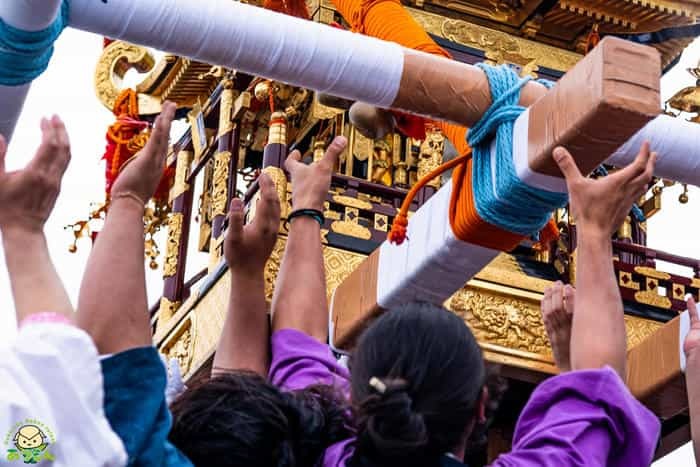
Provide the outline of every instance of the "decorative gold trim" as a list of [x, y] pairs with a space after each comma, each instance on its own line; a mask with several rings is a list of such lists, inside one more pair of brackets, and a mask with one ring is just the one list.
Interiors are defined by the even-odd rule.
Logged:
[[170, 200], [171, 202], [190, 189], [190, 185], [187, 182], [190, 170], [190, 165], [194, 156], [192, 152], [188, 151], [180, 151], [177, 156], [177, 160], [176, 171], [173, 186], [170, 192]]
[[632, 273], [625, 271], [619, 271], [619, 276], [618, 283], [620, 287], [631, 289], [639, 291], [640, 289], [640, 283], [633, 280]]
[[694, 277], [691, 281], [691, 287], [695, 288], [700, 289], [700, 278]]
[[644, 290], [646, 291], [635, 292], [635, 300], [640, 303], [648, 305], [666, 309], [670, 309], [672, 305], [671, 301], [666, 297], [658, 295], [659, 294], [655, 292], [650, 290]]
[[127, 72], [133, 68], [142, 73], [146, 73], [155, 67], [155, 59], [148, 49], [122, 41], [115, 41], [104, 49], [96, 67], [94, 80], [94, 84], [97, 97], [103, 105], [111, 111], [122, 89], [122, 81]]
[[387, 232], [388, 232], [389, 221], [387, 215], [377, 214], [375, 214], [374, 219], [374, 229], [378, 231]]
[[285, 220], [287, 216], [287, 190], [288, 182], [285, 173], [280, 167], [268, 166], [263, 169], [263, 173], [265, 173], [271, 178], [275, 185], [278, 197], [280, 201], [280, 217]]
[[158, 323], [158, 329], [163, 329], [166, 327], [177, 311], [181, 304], [181, 302], [177, 301], [171, 301], [165, 297], [161, 297], [159, 312]]
[[341, 234], [365, 240], [371, 239], [372, 235], [370, 230], [354, 222], [344, 221], [336, 221], [331, 224], [331, 231]]
[[197, 336], [195, 318], [195, 312], [190, 312], [188, 316], [175, 328], [167, 339], [161, 346], [159, 352], [165, 356], [168, 361], [174, 358], [178, 361], [181, 373], [184, 378], [189, 373], [194, 356]]
[[341, 195], [336, 195], [332, 198], [335, 203], [345, 206], [365, 210], [370, 211], [373, 209], [373, 205], [370, 202], [347, 196]]
[[166, 245], [166, 255], [163, 266], [163, 277], [165, 278], [174, 276], [177, 272], [180, 242], [182, 235], [182, 229], [184, 221], [184, 215], [181, 213], [172, 213], [168, 223], [168, 235]]
[[[686, 294], [685, 289], [685, 285], [677, 283], [672, 283], [671, 286], [672, 295], [674, 299], [679, 300], [684, 300]], [[679, 288], [680, 292], [676, 290]]]
[[229, 179], [229, 170], [232, 153], [228, 151], [224, 151], [216, 154], [214, 159], [215, 163], [214, 168], [212, 199], [212, 218], [219, 216], [225, 216], [227, 213], [228, 187]]
[[188, 114], [188, 119], [191, 126], [191, 138], [194, 151], [194, 157], [195, 161], [200, 161], [206, 151], [208, 144], [208, 140], [207, 129], [204, 120], [204, 114], [200, 104], [195, 104], [192, 109]]
[[581, 59], [582, 55], [515, 36], [461, 20], [448, 18], [432, 13], [411, 8], [407, 9], [420, 25], [430, 33], [457, 43], [484, 51], [488, 59], [495, 63], [511, 63], [521, 66], [524, 75], [534, 72], [539, 66], [561, 71], [567, 71], [571, 68]]
[[657, 270], [653, 268], [642, 266], [635, 266], [635, 272], [644, 276], [653, 278], [661, 280], [671, 280], [671, 275], [667, 273]]
[[235, 127], [235, 123], [232, 118], [234, 106], [234, 102], [236, 98], [236, 92], [233, 88], [233, 84], [232, 80], [228, 79], [223, 83], [224, 88], [222, 92], [220, 103], [220, 111], [218, 133], [219, 138], [233, 131]]

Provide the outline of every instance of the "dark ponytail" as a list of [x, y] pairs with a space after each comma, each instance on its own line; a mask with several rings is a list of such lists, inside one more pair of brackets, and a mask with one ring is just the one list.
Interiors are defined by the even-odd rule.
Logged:
[[355, 452], [348, 467], [377, 467], [392, 466], [423, 467], [438, 466], [442, 455], [452, 450], [464, 440], [467, 429], [476, 417], [485, 374], [483, 359], [475, 338], [460, 318], [440, 307], [424, 303], [413, 303], [387, 312], [368, 328], [361, 337], [351, 359], [352, 397], [358, 433]]
[[173, 425], [168, 438], [197, 466], [217, 466], [296, 467], [313, 466], [319, 461], [328, 445], [345, 439], [351, 435], [346, 427], [347, 406], [331, 387], [317, 386], [296, 392], [283, 392], [263, 378], [251, 372], [238, 371], [220, 375], [195, 383], [172, 404]]

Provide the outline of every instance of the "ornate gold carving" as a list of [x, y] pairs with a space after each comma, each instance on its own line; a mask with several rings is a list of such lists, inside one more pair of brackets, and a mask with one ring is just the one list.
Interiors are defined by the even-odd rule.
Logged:
[[671, 275], [667, 273], [657, 270], [653, 268], [641, 266], [635, 266], [635, 272], [644, 276], [654, 278], [661, 280], [671, 280]]
[[366, 161], [372, 151], [372, 146], [373, 144], [371, 140], [363, 135], [353, 127], [352, 134], [352, 153], [355, 159], [359, 161]]
[[229, 179], [229, 170], [232, 153], [227, 151], [216, 154], [215, 159], [213, 183], [212, 204], [212, 217], [220, 216], [225, 216], [227, 212], [228, 187]]
[[374, 144], [371, 161], [371, 174], [370, 181], [376, 183], [380, 183], [386, 186], [392, 186], [393, 182], [393, 154], [389, 145], [385, 140], [377, 140]]
[[344, 109], [336, 108], [327, 106], [322, 104], [319, 100], [319, 93], [314, 93], [314, 96], [311, 107], [311, 114], [313, 118], [323, 120], [327, 120], [335, 117], [344, 113], [345, 111]]
[[200, 104], [195, 104], [192, 109], [188, 114], [188, 119], [191, 126], [191, 138], [194, 151], [194, 158], [197, 162], [201, 160], [208, 146], [208, 140], [207, 129], [204, 120], [204, 114]]
[[640, 290], [640, 286], [639, 282], [633, 280], [632, 273], [625, 271], [619, 270], [619, 278], [618, 282], [620, 287], [627, 288], [635, 290]]
[[672, 283], [671, 285], [673, 298], [677, 300], [684, 300], [685, 298], [685, 286], [682, 284], [676, 283]]
[[181, 302], [177, 301], [174, 302], [165, 297], [161, 297], [158, 320], [158, 329], [164, 329], [173, 316], [174, 316], [181, 304]]
[[511, 287], [542, 293], [552, 282], [528, 275], [524, 272], [513, 256], [506, 253], [501, 253], [481, 271], [477, 274], [475, 278], [494, 283], [507, 285]]
[[654, 291], [650, 290], [644, 290], [646, 291], [635, 292], [635, 299], [637, 302], [657, 307], [666, 309], [670, 309], [672, 305], [671, 301], [666, 297], [660, 295]]
[[176, 275], [178, 264], [179, 250], [182, 233], [182, 229], [184, 221], [184, 217], [182, 213], [172, 213], [168, 223], [168, 235], [166, 249], [166, 255], [163, 267], [163, 277], [166, 278]]
[[375, 214], [374, 221], [374, 229], [380, 231], [387, 232], [389, 223], [387, 215], [377, 214]]
[[[426, 138], [421, 145], [420, 149], [420, 153], [418, 161], [418, 179], [421, 179], [438, 167], [443, 163], [443, 159], [445, 142], [445, 138], [441, 131], [437, 128], [426, 133]], [[439, 189], [442, 185], [441, 180], [441, 176], [437, 176], [427, 184], [430, 186]]]
[[691, 287], [695, 288], [700, 289], [700, 278], [694, 277], [693, 277], [691, 281]]
[[267, 174], [271, 178], [275, 185], [280, 202], [281, 212], [281, 218], [286, 220], [287, 214], [287, 190], [288, 182], [283, 170], [277, 167], [270, 166], [263, 169], [263, 172]]
[[121, 83], [127, 71], [133, 68], [142, 73], [152, 70], [155, 65], [155, 58], [146, 48], [120, 41], [115, 41], [104, 49], [96, 67], [94, 82], [97, 96], [101, 103], [111, 111], [122, 89]]
[[190, 171], [190, 165], [194, 155], [188, 151], [180, 151], [177, 156], [177, 160], [176, 171], [173, 186], [170, 192], [170, 200], [172, 201], [189, 190], [190, 186], [187, 181]]
[[529, 74], [541, 66], [561, 71], [567, 71], [571, 68], [581, 59], [582, 55], [532, 41], [464, 21], [453, 19], [446, 19], [442, 16], [424, 11], [408, 8], [411, 14], [425, 30], [433, 34], [470, 47], [485, 51], [489, 60], [498, 63], [512, 63], [521, 66], [524, 74]]
[[361, 239], [368, 240], [372, 238], [371, 232], [369, 229], [354, 222], [346, 221], [336, 221], [331, 224], [331, 231], [341, 234]]
[[335, 195], [332, 200], [336, 203], [347, 207], [351, 207], [364, 210], [370, 211], [374, 208], [370, 202], [347, 196], [341, 195]]
[[627, 315], [624, 317], [627, 333], [628, 348], [634, 347], [651, 335], [661, 327], [663, 326], [663, 323]]
[[542, 354], [548, 354], [548, 340], [542, 321], [538, 302], [532, 303], [482, 291], [476, 292], [467, 288], [457, 292], [449, 301], [449, 308], [465, 320], [481, 343], [485, 342], [523, 351]]
[[160, 352], [165, 356], [168, 361], [174, 358], [178, 361], [181, 373], [184, 376], [188, 374], [190, 370], [194, 355], [196, 332], [196, 327], [194, 326], [195, 314], [191, 312], [173, 331], [164, 344], [160, 347]]
[[268, 144], [279, 144], [286, 145], [287, 141], [287, 118], [285, 112], [274, 112], [270, 118], [270, 124], [268, 138]]
[[232, 132], [235, 127], [235, 124], [232, 118], [235, 98], [236, 100], [236, 92], [233, 88], [233, 82], [228, 78], [224, 83], [224, 88], [222, 92], [220, 103], [219, 131], [218, 136], [220, 137]]
[[212, 228], [212, 220], [213, 222], [212, 209], [213, 167], [213, 162], [210, 160], [204, 167], [202, 181], [202, 189], [199, 202], [199, 207], [198, 212], [200, 227], [198, 250], [204, 252], [208, 252], [209, 250]]

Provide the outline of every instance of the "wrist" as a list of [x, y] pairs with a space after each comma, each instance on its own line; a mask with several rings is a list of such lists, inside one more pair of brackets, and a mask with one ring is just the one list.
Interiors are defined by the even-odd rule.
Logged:
[[139, 216], [143, 216], [145, 210], [145, 206], [141, 200], [135, 195], [126, 194], [122, 195], [117, 195], [116, 197], [112, 197], [109, 204], [109, 210], [112, 211], [117, 210], [121, 212], [127, 212], [135, 214], [138, 213]]
[[697, 346], [690, 349], [684, 350], [686, 358], [686, 366], [689, 367], [700, 368], [700, 346]]
[[264, 285], [264, 267], [247, 267], [237, 266], [235, 267], [230, 267], [231, 279], [231, 283], [237, 286], [243, 286], [247, 289], [254, 286]]
[[6, 249], [15, 248], [19, 245], [26, 247], [39, 244], [45, 244], [46, 241], [43, 229], [35, 229], [19, 226], [7, 226], [2, 228], [2, 239]]
[[593, 226], [585, 226], [577, 225], [576, 236], [578, 245], [593, 245], [597, 247], [601, 247], [605, 246], [612, 247], [611, 236], [612, 235], [603, 229]]

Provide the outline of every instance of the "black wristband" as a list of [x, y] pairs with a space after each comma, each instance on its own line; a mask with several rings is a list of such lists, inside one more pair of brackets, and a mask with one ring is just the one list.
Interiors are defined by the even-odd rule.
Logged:
[[314, 209], [299, 209], [290, 213], [287, 218], [287, 222], [290, 223], [295, 218], [305, 216], [310, 217], [317, 221], [322, 228], [325, 223], [325, 217], [321, 211]]

